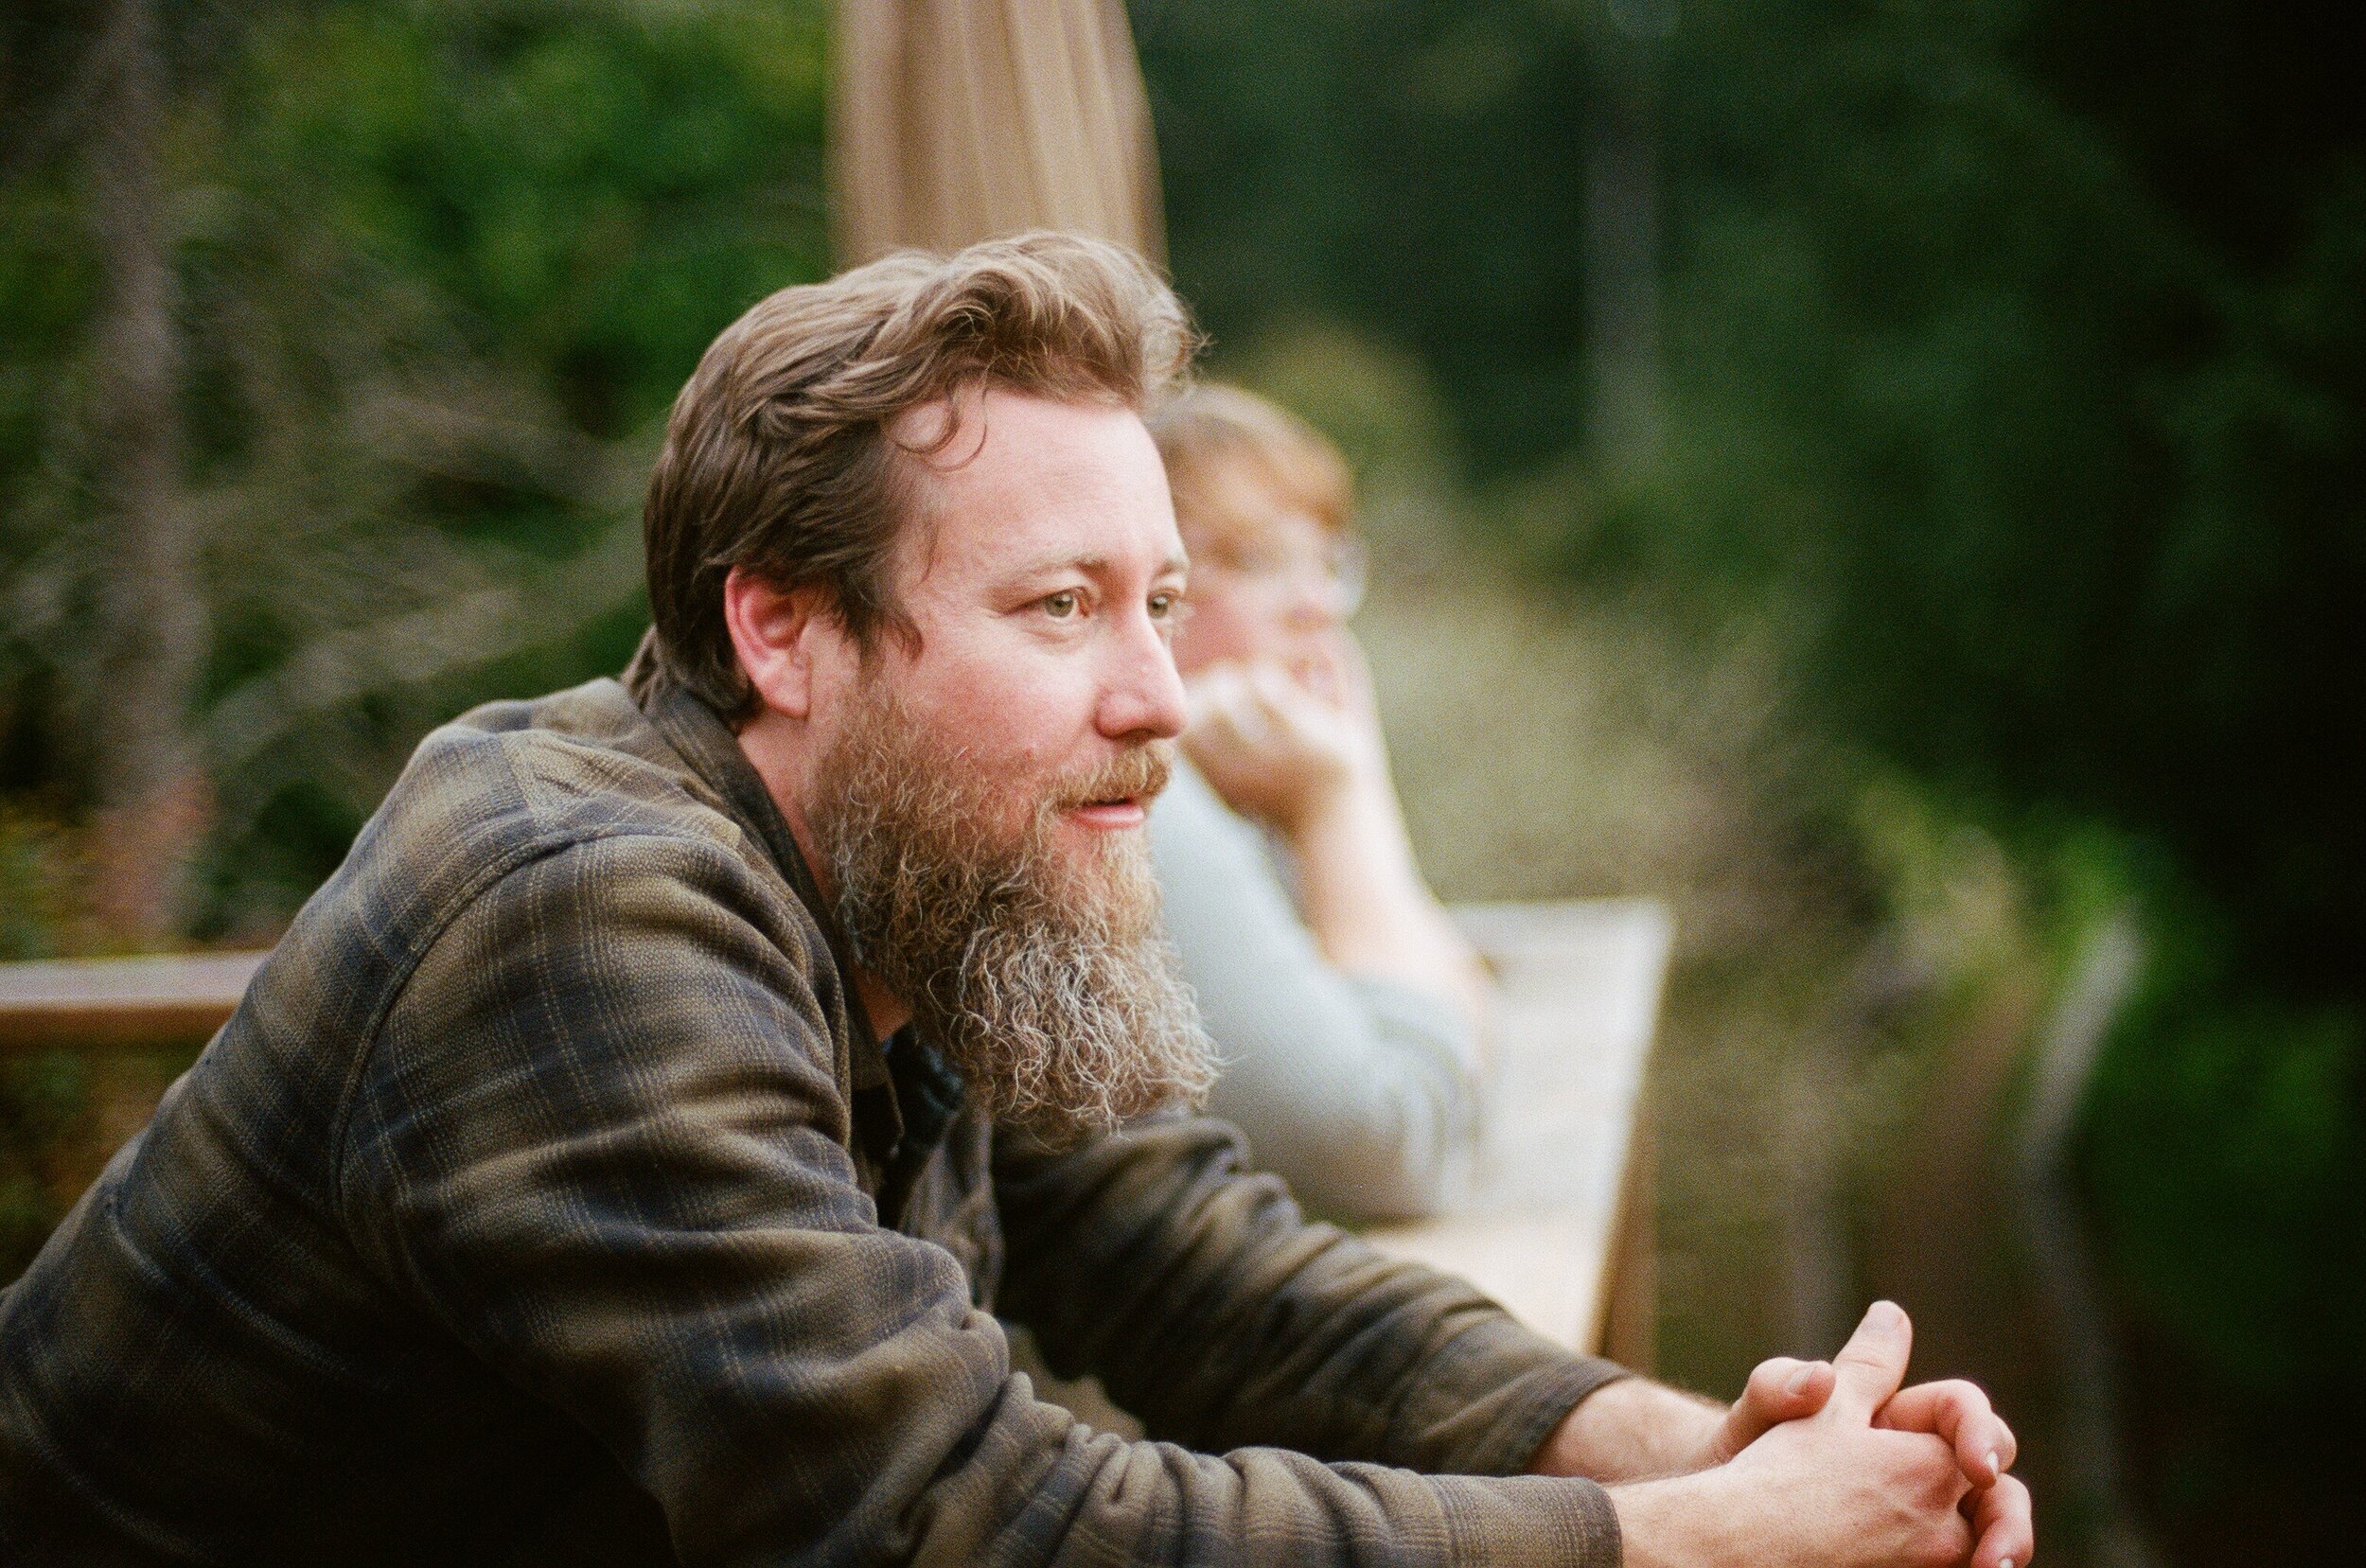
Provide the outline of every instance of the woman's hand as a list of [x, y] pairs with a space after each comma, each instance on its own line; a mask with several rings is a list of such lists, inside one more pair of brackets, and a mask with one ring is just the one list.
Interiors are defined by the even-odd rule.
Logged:
[[[1481, 1039], [1491, 984], [1470, 945], [1440, 909], [1420, 875], [1389, 774], [1370, 682], [1360, 650], [1343, 629], [1302, 643], [1292, 664], [1223, 662], [1206, 667], [1189, 687], [1192, 715], [1180, 745], [1227, 806], [1280, 832], [1294, 855], [1301, 910], [1325, 960], [1345, 973], [1381, 977], [1446, 1000], [1468, 1021], [1473, 1043]], [[1475, 1043], [1462, 1064], [1474, 1078], [1483, 1067]]]
[[1369, 682], [1351, 643], [1342, 634], [1292, 670], [1272, 662], [1227, 662], [1209, 666], [1190, 683], [1191, 720], [1180, 744], [1214, 789], [1233, 809], [1294, 837], [1354, 787], [1385, 777], [1377, 721], [1372, 710]]

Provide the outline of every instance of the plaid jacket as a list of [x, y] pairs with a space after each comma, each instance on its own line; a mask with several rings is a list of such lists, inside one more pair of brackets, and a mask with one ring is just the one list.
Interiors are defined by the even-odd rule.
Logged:
[[[1303, 1221], [1277, 1183], [1238, 1173], [1236, 1136], [1209, 1120], [1166, 1119], [1058, 1156], [992, 1136], [924, 1048], [873, 1043], [784, 821], [722, 722], [685, 692], [597, 682], [536, 702], [488, 705], [429, 737], [335, 877], [308, 904], [224, 1029], [0, 1302], [0, 1563], [1365, 1563], [1616, 1564], [1619, 1542], [1607, 1497], [1591, 1484], [1507, 1475], [1612, 1367], [1556, 1351], [1469, 1289]], [[1032, 1397], [992, 1311], [1030, 1325], [1055, 1371], [1094, 1370], [1160, 1441], [1125, 1442]]]

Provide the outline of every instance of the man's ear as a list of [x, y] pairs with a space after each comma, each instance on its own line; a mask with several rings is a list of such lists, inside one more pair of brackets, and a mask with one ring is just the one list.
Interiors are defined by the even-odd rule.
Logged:
[[825, 644], [844, 637], [830, 608], [826, 590], [817, 585], [782, 589], [741, 565], [730, 570], [723, 590], [723, 612], [738, 660], [764, 706], [801, 721], [811, 714], [817, 660], [829, 656]]

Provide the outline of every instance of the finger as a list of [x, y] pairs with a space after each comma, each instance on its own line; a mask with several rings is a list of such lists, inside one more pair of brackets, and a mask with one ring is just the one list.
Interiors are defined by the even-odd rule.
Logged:
[[1205, 680], [1190, 680], [1185, 683], [1186, 719], [1186, 731], [1201, 728], [1209, 722], [1214, 708], [1210, 684]]
[[1244, 746], [1260, 752], [1269, 749], [1276, 727], [1272, 707], [1250, 672], [1238, 675], [1220, 689], [1215, 712], [1228, 733]]
[[1247, 686], [1249, 704], [1267, 731], [1279, 733], [1294, 733], [1303, 728], [1302, 718], [1308, 698], [1284, 669], [1273, 663], [1262, 662], [1250, 666]]
[[1317, 728], [1321, 721], [1322, 711], [1318, 698], [1293, 686], [1287, 689], [1260, 695], [1262, 710], [1276, 731], [1302, 738]]
[[1195, 723], [1194, 743], [1212, 751], [1219, 760], [1237, 761], [1243, 752], [1255, 749], [1247, 731], [1249, 721], [1227, 693], [1219, 695], [1204, 709]]
[[1988, 1486], [2017, 1459], [2017, 1439], [2008, 1425], [1994, 1412], [1984, 1390], [1965, 1380], [1944, 1380], [1903, 1389], [1884, 1404], [1873, 1419], [1875, 1426], [1932, 1433], [1947, 1440], [1954, 1448], [1967, 1478], [1979, 1486]]
[[1335, 667], [1327, 662], [1310, 664], [1297, 673], [1301, 691], [1332, 712], [1346, 712], [1350, 704], [1350, 695]]
[[1245, 710], [1252, 710], [1269, 724], [1286, 718], [1294, 691], [1289, 674], [1276, 664], [1260, 661], [1244, 668], [1240, 691]]
[[1925, 1560], [1969, 1567], [1969, 1559], [1975, 1542], [1975, 1533], [1968, 1519], [1960, 1512], [1950, 1511], [1937, 1524], [1935, 1540]]
[[1893, 1302], [1875, 1301], [1847, 1343], [1834, 1358], [1835, 1387], [1820, 1417], [1826, 1420], [1869, 1425], [1873, 1417], [1899, 1389], [1911, 1353], [1913, 1330], [1905, 1313]]
[[1785, 1357], [1771, 1358], [1754, 1369], [1734, 1409], [1747, 1412], [1759, 1421], [1759, 1431], [1782, 1421], [1814, 1414], [1823, 1407], [1832, 1392], [1835, 1380], [1833, 1367], [1827, 1362], [1810, 1362]]
[[1242, 699], [1244, 682], [1238, 666], [1230, 661], [1209, 666], [1187, 683], [1186, 691], [1192, 723], [1211, 721], [1237, 709]]
[[1727, 1413], [1712, 1448], [1715, 1463], [1730, 1459], [1776, 1424], [1811, 1416], [1823, 1408], [1834, 1386], [1834, 1373], [1830, 1364], [1780, 1357], [1762, 1362], [1751, 1374], [1740, 1396]]
[[2006, 1474], [1993, 1486], [1971, 1493], [1972, 1527], [1977, 1542], [1966, 1568], [2026, 1568], [2035, 1550], [2033, 1512], [2028, 1489], [2017, 1477]]
[[1262, 660], [1247, 666], [1248, 683], [1261, 699], [1271, 707], [1286, 707], [1303, 696], [1303, 689], [1289, 668], [1277, 661]]

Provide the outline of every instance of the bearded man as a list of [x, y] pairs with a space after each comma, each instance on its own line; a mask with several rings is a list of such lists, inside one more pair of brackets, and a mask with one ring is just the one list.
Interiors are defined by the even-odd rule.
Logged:
[[[1305, 1223], [1274, 1181], [1241, 1175], [1234, 1135], [1180, 1109], [1209, 1080], [1207, 1050], [1159, 936], [1140, 829], [1184, 713], [1168, 644], [1188, 573], [1142, 409], [1185, 364], [1192, 336], [1170, 291], [1136, 260], [1098, 243], [1036, 235], [938, 259], [903, 256], [762, 301], [713, 344], [677, 404], [645, 509], [654, 631], [627, 679], [478, 710], [428, 738], [334, 878], [305, 907], [222, 1031], [0, 1303], [0, 1559], [9, 1562], [1126, 1563], [1916, 1563], [2026, 1561], [2029, 1520], [2003, 1423], [1962, 1384], [1904, 1389], [1904, 1317], [1878, 1307], [1836, 1365], [1769, 1363], [1731, 1412], [1555, 1349], [1471, 1290]], [[1030, 1326], [1055, 1371], [1095, 1371], [1161, 1442], [1090, 1432], [1014, 1373], [996, 1311]]]

